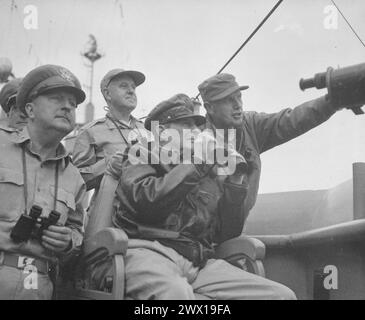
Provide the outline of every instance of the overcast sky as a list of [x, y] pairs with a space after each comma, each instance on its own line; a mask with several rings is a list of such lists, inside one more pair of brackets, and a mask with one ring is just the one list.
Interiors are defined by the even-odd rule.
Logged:
[[[69, 0], [57, 1], [35, 0], [0, 0], [0, 57], [5, 56], [11, 58], [16, 76], [22, 76], [37, 65], [49, 63], [60, 64], [72, 70], [86, 86], [89, 82], [89, 72], [80, 54], [90, 33], [96, 36], [100, 50], [105, 56], [95, 64], [94, 92], [93, 99], [96, 109], [96, 118], [104, 115], [104, 103], [99, 90], [100, 80], [108, 70], [118, 67], [140, 70], [146, 75], [147, 81], [137, 89], [139, 104], [134, 114], [138, 117], [145, 115], [154, 105], [176, 93], [182, 92], [192, 96], [197, 94], [197, 85], [206, 78], [216, 73], [273, 6], [277, 0], [119, 0]], [[326, 92], [312, 90], [301, 92], [298, 86], [299, 79], [324, 71], [329, 66], [344, 66], [365, 62], [365, 49], [355, 37], [342, 18], [338, 15], [338, 26], [334, 29], [325, 28], [324, 23], [329, 14], [326, 9], [332, 2], [328, 0], [285, 0], [279, 8], [258, 33], [227, 68], [226, 72], [234, 74], [240, 83], [251, 85], [243, 95], [244, 109], [266, 112], [275, 112], [285, 107], [293, 107]], [[318, 189], [331, 187], [351, 177], [351, 163], [357, 161], [365, 162], [365, 116], [354, 116], [350, 111], [341, 111], [320, 127], [284, 145], [269, 151], [262, 156], [263, 166], [260, 192], [269, 192], [306, 189]], [[361, 0], [336, 0], [338, 5], [365, 41], [365, 2]], [[38, 10], [38, 30], [28, 30], [24, 28], [24, 20], [27, 15], [23, 12], [25, 5], [34, 5]], [[84, 109], [80, 105], [77, 115], [79, 121], [83, 121]]]

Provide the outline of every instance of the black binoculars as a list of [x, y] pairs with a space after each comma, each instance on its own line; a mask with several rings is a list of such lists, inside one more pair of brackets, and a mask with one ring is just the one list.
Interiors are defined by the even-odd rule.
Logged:
[[328, 90], [328, 95], [331, 102], [341, 107], [345, 107], [352, 110], [357, 115], [364, 113], [360, 106], [365, 105], [365, 63], [360, 64], [337, 69], [328, 68], [326, 72], [316, 74], [313, 78], [300, 80], [300, 88], [303, 90], [314, 87], [318, 89], [327, 88]]
[[31, 238], [37, 238], [40, 242], [44, 230], [48, 229], [48, 227], [52, 225], [56, 225], [61, 215], [60, 213], [54, 210], [50, 212], [49, 217], [41, 217], [42, 210], [41, 206], [33, 205], [28, 216], [26, 213], [22, 214], [14, 227], [11, 232], [10, 236], [12, 240], [16, 243], [26, 242]]

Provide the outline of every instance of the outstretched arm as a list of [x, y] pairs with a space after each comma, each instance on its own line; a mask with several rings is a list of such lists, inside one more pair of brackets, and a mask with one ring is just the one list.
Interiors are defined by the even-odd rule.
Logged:
[[292, 109], [288, 108], [276, 113], [271, 114], [251, 112], [247, 113], [247, 119], [249, 123], [252, 123], [256, 135], [260, 153], [264, 152], [276, 146], [286, 142], [304, 133], [328, 120], [336, 111], [336, 110], [325, 97], [323, 97], [306, 102]]

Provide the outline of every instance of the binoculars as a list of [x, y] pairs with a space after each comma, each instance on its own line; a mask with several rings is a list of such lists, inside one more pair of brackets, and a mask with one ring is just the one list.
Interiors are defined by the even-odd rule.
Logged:
[[326, 72], [315, 74], [313, 78], [305, 79], [301, 79], [299, 85], [301, 90], [305, 90], [309, 88], [315, 88], [319, 89], [328, 88], [328, 96], [331, 102], [338, 108], [345, 107], [352, 110], [357, 115], [365, 113], [361, 108], [365, 103], [365, 63], [357, 65], [336, 69], [329, 67]]
[[224, 150], [225, 155], [227, 156], [234, 161], [235, 165], [235, 173], [243, 174], [247, 174], [248, 172], [248, 164], [245, 158], [238, 152], [233, 148], [232, 148], [229, 147]]
[[[210, 164], [217, 163], [221, 167], [226, 167], [232, 165], [234, 166], [234, 173], [245, 174], [248, 172], [248, 165], [245, 158], [229, 143], [225, 144], [221, 141], [217, 140], [212, 132], [204, 131], [199, 134], [198, 139], [194, 143], [199, 143], [203, 145], [203, 149], [205, 148], [207, 152], [205, 155], [205, 161]], [[228, 169], [232, 169], [231, 167]], [[229, 173], [232, 174], [233, 172]]]
[[12, 240], [16, 243], [26, 242], [31, 238], [37, 238], [40, 242], [44, 230], [48, 229], [48, 227], [52, 225], [56, 225], [61, 215], [60, 213], [54, 210], [50, 212], [49, 217], [40, 217], [42, 212], [42, 208], [36, 205], [33, 205], [30, 210], [29, 215], [23, 213], [12, 230], [10, 236]]

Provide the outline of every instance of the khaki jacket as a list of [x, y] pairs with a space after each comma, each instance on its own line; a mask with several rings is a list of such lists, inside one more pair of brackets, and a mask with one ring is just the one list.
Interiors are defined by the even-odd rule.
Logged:
[[[104, 173], [105, 173], [107, 160], [117, 151], [124, 152], [127, 146], [125, 141], [113, 123], [109, 118], [105, 117], [87, 124], [81, 129], [79, 135], [77, 136], [72, 154], [73, 158], [73, 162], [79, 169], [81, 174], [85, 181], [88, 190], [98, 188]], [[122, 133], [128, 142], [129, 143], [139, 136], [139, 130], [144, 130], [143, 123], [134, 118], [132, 118], [130, 125], [124, 123], [116, 120], [116, 122]]]
[[[242, 127], [238, 128], [236, 132], [237, 151], [243, 155], [249, 164], [248, 189], [243, 212], [242, 213], [246, 219], [250, 211], [256, 202], [259, 186], [261, 170], [261, 161], [260, 154], [275, 147], [293, 139], [328, 120], [335, 112], [335, 109], [322, 97], [320, 98], [306, 102], [292, 109], [288, 108], [276, 113], [269, 114], [265, 113], [249, 112], [245, 112]], [[206, 128], [215, 130], [214, 126], [207, 118], [207, 123]]]
[[10, 238], [11, 231], [20, 217], [24, 212], [25, 206], [24, 187], [25, 181], [23, 173], [22, 148], [25, 148], [27, 175], [27, 205], [28, 211], [34, 204], [43, 207], [42, 216], [48, 216], [54, 205], [55, 183], [55, 171], [56, 163], [59, 163], [59, 173], [58, 192], [56, 204], [56, 210], [62, 214], [58, 222], [62, 225], [66, 225], [72, 229], [72, 247], [68, 253], [74, 253], [80, 249], [83, 237], [83, 226], [84, 210], [82, 206], [82, 200], [86, 191], [85, 183], [77, 169], [72, 163], [62, 144], [60, 144], [57, 153], [57, 157], [48, 159], [42, 162], [39, 156], [30, 149], [30, 140], [25, 129], [21, 132], [11, 132], [0, 129], [0, 147], [2, 154], [0, 160], [0, 250], [32, 256], [56, 262], [57, 257], [43, 247], [38, 240], [31, 240], [25, 243], [16, 244]]

